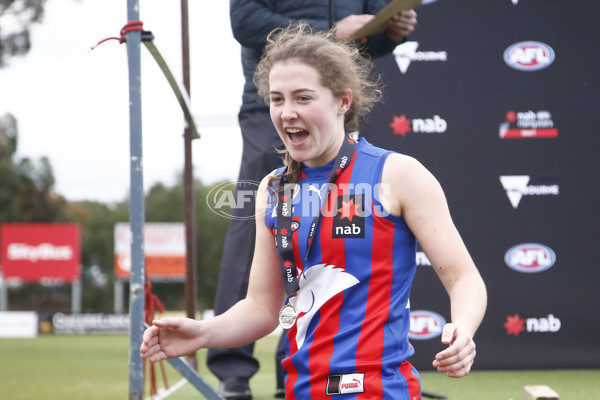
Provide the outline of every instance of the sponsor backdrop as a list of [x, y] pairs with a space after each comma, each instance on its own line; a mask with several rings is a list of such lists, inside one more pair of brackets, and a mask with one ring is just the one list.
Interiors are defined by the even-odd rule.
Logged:
[[[376, 60], [377, 68], [386, 82], [386, 103], [378, 105], [360, 131], [371, 143], [416, 157], [438, 178], [445, 190], [453, 217], [488, 286], [489, 302], [487, 315], [476, 337], [478, 356], [474, 368], [555, 368], [600, 367], [597, 325], [600, 318], [599, 212], [600, 197], [599, 182], [600, 114], [600, 52], [596, 18], [600, 13], [600, 2], [584, 1], [574, 7], [565, 0], [439, 1], [425, 1], [417, 10], [420, 22], [416, 32], [391, 55]], [[435, 353], [440, 350], [440, 328], [450, 317], [447, 296], [423, 253], [418, 254], [419, 269], [411, 297], [412, 315], [411, 338], [417, 354], [411, 360], [419, 369], [430, 369]]]

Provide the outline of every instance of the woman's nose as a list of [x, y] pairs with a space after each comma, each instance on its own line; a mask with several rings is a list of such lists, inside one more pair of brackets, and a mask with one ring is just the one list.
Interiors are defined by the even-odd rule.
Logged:
[[293, 103], [286, 102], [283, 107], [281, 115], [282, 120], [289, 120], [297, 118], [297, 114]]

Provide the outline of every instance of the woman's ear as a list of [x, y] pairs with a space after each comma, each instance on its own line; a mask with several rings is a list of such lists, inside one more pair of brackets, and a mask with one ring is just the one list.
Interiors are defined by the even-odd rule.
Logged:
[[347, 89], [342, 95], [340, 99], [341, 102], [340, 107], [340, 114], [345, 114], [349, 109], [352, 103], [352, 93], [351, 89]]

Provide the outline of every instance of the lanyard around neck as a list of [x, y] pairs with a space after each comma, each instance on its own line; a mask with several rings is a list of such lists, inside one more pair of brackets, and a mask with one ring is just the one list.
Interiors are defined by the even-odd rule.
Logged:
[[[293, 201], [291, 191], [286, 191], [286, 186], [288, 183], [286, 172], [287, 168], [283, 172], [280, 182], [280, 188], [277, 205], [277, 218], [276, 241], [277, 247], [284, 284], [288, 298], [293, 296], [299, 288], [292, 242], [292, 209]], [[347, 136], [344, 141], [337, 156], [332, 169], [329, 175], [328, 188], [318, 213], [314, 217], [309, 230], [305, 260], [308, 256], [316, 230], [322, 211], [323, 206], [327, 200], [331, 186], [341, 174], [344, 169], [348, 166], [354, 154], [356, 147], [356, 141]]]

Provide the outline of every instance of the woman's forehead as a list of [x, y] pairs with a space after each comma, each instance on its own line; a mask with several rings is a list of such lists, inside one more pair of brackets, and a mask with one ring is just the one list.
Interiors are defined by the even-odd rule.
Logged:
[[300, 62], [278, 62], [272, 66], [269, 75], [270, 90], [276, 89], [273, 86], [283, 86], [288, 87], [297, 85], [318, 88], [322, 87], [320, 73], [313, 67], [307, 64]]

